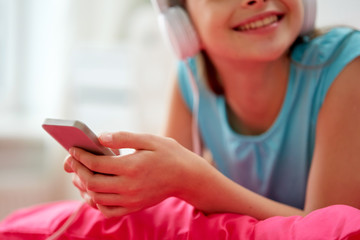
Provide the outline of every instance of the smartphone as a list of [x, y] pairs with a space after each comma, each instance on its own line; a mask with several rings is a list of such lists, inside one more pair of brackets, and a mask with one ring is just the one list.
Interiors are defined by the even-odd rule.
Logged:
[[112, 150], [101, 145], [96, 134], [92, 131], [85, 124], [80, 121], [76, 120], [53, 119], [47, 118], [49, 119], [45, 119], [42, 125], [43, 129], [47, 132], [59, 143], [68, 151], [72, 147], [76, 147], [81, 148], [87, 151], [96, 155], [116, 155]]

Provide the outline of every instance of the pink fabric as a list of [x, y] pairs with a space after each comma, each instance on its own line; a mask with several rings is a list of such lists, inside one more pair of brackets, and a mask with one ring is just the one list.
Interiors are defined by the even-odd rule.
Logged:
[[[340, 205], [333, 206], [315, 211], [304, 218], [298, 216], [290, 217], [275, 217], [260, 221], [248, 216], [233, 214], [218, 214], [206, 215], [196, 210], [190, 205], [176, 198], [169, 198], [158, 205], [148, 209], [123, 217], [107, 219], [98, 211], [84, 205], [78, 216], [60, 239], [86, 240], [111, 239], [129, 239], [134, 240], [159, 239], [163, 240], [170, 239], [180, 240], [185, 239], [222, 239], [226, 240], [235, 239], [287, 239], [360, 239], [360, 210], [351, 207]], [[19, 239], [34, 239], [38, 240], [45, 239], [60, 227], [81, 204], [80, 202], [59, 202], [34, 207], [17, 211], [0, 223], [0, 239], [12, 240]]]

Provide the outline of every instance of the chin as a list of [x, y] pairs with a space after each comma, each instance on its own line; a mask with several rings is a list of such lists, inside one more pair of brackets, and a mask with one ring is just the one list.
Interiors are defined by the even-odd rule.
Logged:
[[284, 48], [284, 47], [277, 48], [273, 47], [274, 48], [267, 49], [263, 49], [263, 50], [258, 52], [257, 56], [259, 60], [266, 61], [274, 61], [286, 58], [290, 57], [289, 56], [289, 47]]

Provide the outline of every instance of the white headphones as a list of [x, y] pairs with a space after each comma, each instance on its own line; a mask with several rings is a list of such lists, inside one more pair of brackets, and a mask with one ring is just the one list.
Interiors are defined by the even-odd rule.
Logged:
[[[172, 0], [151, 0], [153, 5], [157, 10], [160, 13], [159, 18], [160, 27], [163, 33], [170, 43], [176, 54], [179, 59], [184, 59], [191, 57], [195, 55], [201, 50], [199, 40], [196, 32], [191, 22], [190, 18], [186, 12], [183, 7], [175, 3], [170, 5], [170, 1], [175, 2]], [[315, 22], [316, 16], [316, 0], [302, 0], [304, 7], [304, 20], [301, 32], [301, 35], [308, 33], [314, 29]]]

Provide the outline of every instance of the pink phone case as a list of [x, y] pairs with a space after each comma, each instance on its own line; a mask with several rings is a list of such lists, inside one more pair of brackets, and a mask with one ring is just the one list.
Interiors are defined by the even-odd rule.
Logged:
[[101, 145], [96, 134], [91, 131], [85, 124], [79, 121], [75, 120], [51, 119], [46, 119], [42, 125], [45, 131], [46, 131], [58, 142], [68, 151], [72, 147], [76, 147], [81, 148], [87, 151], [97, 155], [115, 155], [112, 150]]

